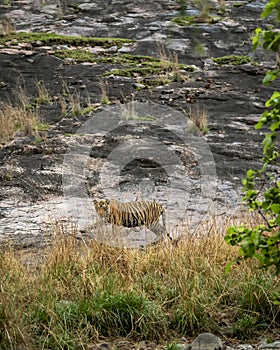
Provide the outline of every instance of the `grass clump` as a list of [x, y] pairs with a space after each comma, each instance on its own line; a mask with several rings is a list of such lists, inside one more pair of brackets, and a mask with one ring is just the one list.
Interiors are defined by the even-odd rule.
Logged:
[[14, 106], [10, 104], [3, 104], [0, 109], [0, 144], [4, 144], [14, 138], [16, 134], [20, 133], [27, 136], [35, 135], [37, 130], [37, 126], [40, 126], [40, 118], [36, 110], [37, 109], [28, 109], [21, 106]]
[[34, 136], [40, 139], [42, 135], [41, 132], [47, 132], [49, 129], [49, 125], [41, 122], [39, 106], [43, 104], [48, 104], [52, 103], [52, 99], [49, 94], [48, 90], [43, 81], [36, 82], [37, 95], [38, 96], [32, 99], [28, 97], [24, 88], [20, 83], [17, 87], [17, 93], [16, 95], [17, 103], [15, 104], [8, 102], [0, 104], [0, 144], [4, 145], [7, 142], [13, 139], [18, 135], [29, 136]]
[[[48, 347], [53, 348], [62, 344], [69, 349], [76, 348], [82, 346], [82, 342], [86, 342], [101, 335], [104, 337], [111, 337], [130, 336], [135, 338], [140, 337], [145, 339], [158, 337], [157, 322], [161, 323], [159, 318], [164, 317], [156, 304], [150, 301], [146, 297], [130, 292], [121, 292], [111, 293], [101, 292], [86, 298], [79, 300], [60, 300], [53, 303], [49, 302], [46, 304], [37, 304], [32, 315], [32, 321], [36, 331], [36, 335], [40, 338], [45, 338], [46, 330], [48, 331], [47, 338], [43, 340]], [[60, 340], [57, 339], [57, 334], [60, 334]]]
[[80, 92], [74, 91], [70, 91], [70, 87], [68, 85], [64, 80], [62, 83], [63, 87], [63, 91], [62, 95], [59, 96], [59, 102], [61, 110], [62, 115], [72, 117], [77, 117], [83, 115], [88, 114], [95, 110], [95, 107], [91, 104], [89, 95], [86, 99], [84, 98], [82, 99]]
[[227, 56], [220, 57], [214, 58], [212, 58], [213, 61], [219, 65], [240, 65], [245, 64], [251, 62], [251, 58], [248, 56], [229, 55]]
[[175, 244], [163, 242], [144, 251], [132, 249], [111, 247], [97, 242], [77, 243], [73, 228], [58, 226], [54, 229], [53, 244], [37, 253], [44, 260], [35, 267], [25, 263], [26, 252], [21, 256], [19, 251], [2, 248], [0, 259], [0, 342], [3, 350], [22, 345], [27, 348], [52, 349], [86, 349], [89, 344], [104, 338], [129, 337], [135, 340], [169, 341], [182, 336], [193, 336], [200, 332], [209, 331], [219, 334], [224, 327], [232, 329], [233, 334], [241, 339], [255, 336], [257, 332], [279, 327], [280, 321], [279, 301], [279, 278], [272, 274], [259, 270], [254, 262], [248, 262], [233, 266], [229, 275], [225, 269], [228, 262], [236, 256], [236, 248], [226, 244], [219, 230], [224, 231], [223, 227], [212, 221], [210, 234], [207, 222], [198, 236], [190, 236], [183, 238]]
[[196, 107], [190, 109], [190, 119], [192, 122], [195, 128], [196, 129], [197, 129], [203, 134], [207, 134], [209, 130], [208, 127], [207, 113], [206, 112], [204, 108], [201, 108], [196, 106]]

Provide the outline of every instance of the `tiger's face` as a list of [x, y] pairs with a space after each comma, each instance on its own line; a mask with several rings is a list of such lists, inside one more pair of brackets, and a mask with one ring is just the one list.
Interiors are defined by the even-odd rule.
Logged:
[[110, 206], [109, 208], [110, 201], [106, 199], [102, 200], [99, 201], [95, 200], [94, 201], [94, 208], [95, 206], [96, 213], [102, 217], [107, 217], [109, 215], [110, 211]]

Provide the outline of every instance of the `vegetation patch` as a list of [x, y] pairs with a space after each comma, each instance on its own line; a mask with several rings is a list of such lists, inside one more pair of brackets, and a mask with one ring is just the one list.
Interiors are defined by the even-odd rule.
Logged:
[[20, 133], [27, 136], [35, 135], [40, 128], [43, 124], [40, 123], [40, 118], [35, 109], [27, 109], [23, 107], [19, 106], [13, 106], [9, 104], [1, 105], [0, 112], [0, 145], [5, 143], [9, 141], [14, 138], [15, 134]]
[[86, 62], [96, 62], [98, 61], [98, 57], [96, 54], [92, 54], [89, 50], [83, 49], [68, 49], [66, 50], [56, 50], [54, 53], [55, 56], [62, 59], [71, 59], [79, 63]]
[[[186, 80], [187, 72], [194, 72], [194, 67], [181, 64], [174, 62], [161, 59], [154, 58], [143, 56], [136, 56], [136, 58], [125, 56], [124, 58], [126, 61], [129, 66], [124, 68], [125, 67], [116, 68], [109, 71], [104, 75], [110, 75], [123, 76], [133, 78], [140, 78], [137, 83], [141, 83], [148, 87], [152, 86], [156, 86], [166, 84], [172, 81], [182, 81]], [[128, 59], [132, 63], [128, 63]], [[133, 64], [133, 67], [130, 66]]]
[[215, 58], [212, 58], [213, 61], [219, 65], [240, 65], [245, 64], [251, 62], [251, 57], [247, 56], [229, 55], [228, 56], [224, 56]]
[[101, 46], [107, 48], [115, 45], [119, 48], [125, 43], [133, 42], [133, 40], [121, 38], [104, 38], [88, 37], [70, 36], [60, 35], [52, 33], [38, 33], [30, 32], [32, 33], [20, 32], [13, 32], [8, 35], [0, 34], [0, 44], [3, 45], [7, 44], [8, 41], [9, 45], [15, 45], [20, 42], [30, 42], [30, 43], [38, 41], [46, 45], [58, 45], [81, 46]]
[[[193, 72], [195, 67], [177, 63], [176, 61], [170, 61], [166, 59], [156, 58], [151, 56], [133, 55], [128, 54], [106, 55], [106, 53], [101, 55], [93, 54], [88, 50], [79, 48], [79, 49], [58, 50], [54, 52], [54, 56], [64, 59], [71, 59], [78, 63], [86, 62], [99, 63], [111, 65], [118, 65], [119, 67], [107, 71], [104, 75], [105, 76], [111, 75], [122, 76], [133, 78], [141, 78], [141, 80], [137, 82], [148, 86], [156, 86], [165, 84], [171, 81], [180, 81], [185, 80], [184, 76], [188, 72]], [[41, 99], [36, 100], [38, 103], [44, 101], [43, 97], [46, 98], [46, 94], [41, 94]], [[101, 89], [104, 93], [104, 83], [103, 81]], [[143, 80], [147, 78], [150, 78], [144, 82]], [[106, 104], [109, 102], [106, 97]]]
[[218, 17], [214, 17], [208, 14], [204, 15], [190, 16], [179, 16], [172, 19], [172, 22], [176, 23], [177, 25], [184, 26], [191, 24], [200, 23], [206, 23], [211, 24], [216, 23], [221, 19]]
[[[78, 244], [72, 228], [58, 224], [54, 229], [54, 240], [50, 246], [37, 253], [44, 258], [44, 263], [35, 263], [37, 257], [32, 255], [33, 264], [27, 265], [24, 260], [28, 252], [22, 253], [3, 246], [0, 255], [0, 278], [1, 282], [0, 297], [0, 336], [2, 349], [11, 349], [24, 344], [26, 348], [53, 349], [85, 349], [88, 345], [105, 337], [129, 337], [135, 340], [170, 341], [182, 336], [192, 336], [203, 331], [222, 332], [224, 326], [240, 339], [256, 336], [256, 332], [279, 327], [280, 321], [279, 300], [279, 278], [272, 273], [261, 271], [255, 263], [241, 263], [232, 267], [230, 273], [226, 273], [225, 266], [236, 254], [238, 248], [227, 245], [221, 233], [226, 229], [221, 224], [210, 220], [199, 228], [198, 236], [187, 236], [175, 245], [164, 242], [141, 251], [133, 249], [111, 247], [97, 242]], [[221, 309], [227, 324], [221, 323]]]

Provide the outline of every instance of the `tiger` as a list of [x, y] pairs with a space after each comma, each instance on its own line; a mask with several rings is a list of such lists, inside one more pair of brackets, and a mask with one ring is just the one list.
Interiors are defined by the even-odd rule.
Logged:
[[164, 233], [166, 233], [166, 219], [165, 210], [162, 205], [154, 201], [144, 201], [124, 202], [120, 202], [116, 200], [109, 200], [106, 199], [102, 200], [94, 200], [94, 205], [97, 215], [104, 221], [108, 223], [126, 227], [130, 228], [139, 226], [144, 225], [151, 228], [158, 224], [160, 216], [162, 217], [163, 229]]

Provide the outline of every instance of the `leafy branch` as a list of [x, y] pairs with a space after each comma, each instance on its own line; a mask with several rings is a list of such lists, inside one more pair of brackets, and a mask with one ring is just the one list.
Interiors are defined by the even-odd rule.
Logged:
[[[248, 169], [246, 178], [242, 180], [243, 186], [243, 190], [245, 194], [243, 198], [250, 210], [255, 211], [262, 217], [263, 223], [251, 228], [245, 226], [233, 227], [228, 228], [225, 240], [232, 245], [236, 245], [240, 247], [239, 256], [236, 260], [238, 262], [242, 259], [254, 258], [258, 259], [261, 267], [266, 268], [274, 266], [276, 273], [280, 275], [280, 190], [279, 161], [279, 152], [277, 149], [277, 142], [279, 138], [280, 122], [280, 91], [275, 91], [265, 104], [267, 108], [260, 117], [255, 129], [260, 129], [264, 127], [268, 130], [262, 142], [263, 149], [262, 166], [258, 170]], [[266, 50], [271, 50], [277, 54], [277, 60], [280, 46], [280, 31], [276, 29], [264, 30], [257, 27], [252, 42], [254, 51], [257, 47], [261, 46]], [[261, 16], [265, 18], [270, 15], [274, 15], [276, 21], [280, 21], [280, 0], [270, 0], [267, 4]], [[269, 85], [280, 76], [279, 59], [274, 68], [267, 72], [263, 80], [264, 85]], [[227, 266], [230, 268], [231, 263]]]

